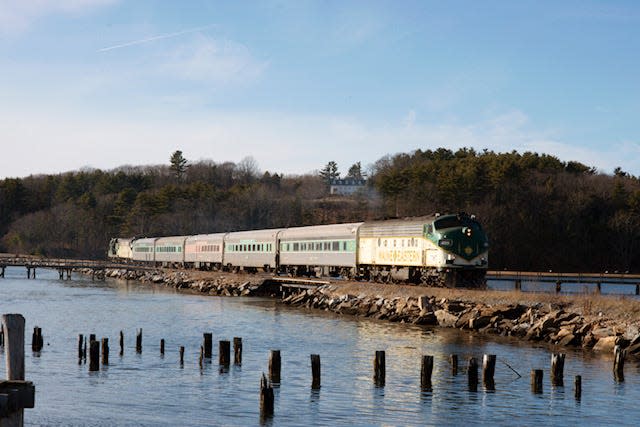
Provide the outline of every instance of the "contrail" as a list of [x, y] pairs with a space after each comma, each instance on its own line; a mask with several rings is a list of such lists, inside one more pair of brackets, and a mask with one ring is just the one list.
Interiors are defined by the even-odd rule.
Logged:
[[103, 52], [117, 49], [121, 48], [145, 43], [157, 40], [175, 37], [186, 34], [191, 33], [202, 31], [206, 29], [214, 27], [216, 25], [207, 25], [209, 26], [198, 27], [177, 32], [159, 35], [146, 38], [112, 46], [99, 49], [98, 52]]

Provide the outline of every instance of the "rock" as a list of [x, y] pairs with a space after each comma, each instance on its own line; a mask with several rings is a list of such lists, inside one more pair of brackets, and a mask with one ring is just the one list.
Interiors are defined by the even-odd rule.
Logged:
[[581, 342], [580, 341], [578, 337], [571, 333], [569, 333], [560, 339], [557, 343], [557, 344], [561, 346], [577, 345]]
[[444, 304], [444, 309], [452, 313], [459, 313], [465, 310], [466, 306], [459, 302], [455, 301], [450, 301]]
[[478, 330], [486, 327], [491, 324], [491, 317], [489, 316], [481, 315], [481, 316], [469, 319], [469, 328], [472, 329]]
[[468, 311], [468, 312], [461, 314], [456, 322], [455, 327], [460, 328], [469, 328], [469, 321], [477, 315], [477, 311], [473, 310]]
[[427, 309], [431, 309], [431, 304], [429, 303], [429, 299], [431, 299], [427, 296], [421, 296], [419, 297], [418, 298], [418, 307], [421, 311]]
[[441, 309], [434, 312], [437, 319], [439, 325], [445, 327], [455, 327], [458, 317], [455, 315], [445, 310]]
[[593, 346], [593, 350], [596, 351], [608, 352], [612, 353], [614, 348], [617, 343], [618, 345], [619, 337], [617, 336], [610, 336], [606, 337], [603, 337], [597, 340], [596, 344]]
[[415, 318], [412, 323], [419, 325], [438, 325], [438, 319], [434, 313], [432, 312], [426, 312], [426, 310], [423, 310], [420, 314], [420, 315]]

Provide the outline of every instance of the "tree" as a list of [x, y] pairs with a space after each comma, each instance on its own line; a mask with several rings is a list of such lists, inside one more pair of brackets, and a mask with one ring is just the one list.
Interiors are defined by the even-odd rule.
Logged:
[[170, 168], [174, 173], [177, 179], [180, 180], [183, 176], [187, 168], [188, 168], [187, 161], [183, 156], [182, 151], [178, 150], [171, 155], [170, 161], [171, 165]]
[[328, 186], [332, 180], [337, 179], [340, 175], [338, 171], [338, 167], [336, 161], [329, 161], [327, 164], [319, 173], [320, 176]]
[[366, 174], [362, 172], [361, 162], [357, 161], [359, 162], [354, 163], [349, 169], [347, 174], [347, 178], [350, 178], [360, 180], [365, 178]]

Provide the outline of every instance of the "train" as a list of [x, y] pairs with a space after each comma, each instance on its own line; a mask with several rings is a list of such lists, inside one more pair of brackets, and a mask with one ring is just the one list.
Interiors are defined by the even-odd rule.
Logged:
[[436, 214], [425, 217], [297, 227], [241, 231], [183, 236], [128, 238], [112, 238], [109, 245], [108, 257], [113, 260], [150, 264], [157, 266], [254, 273], [261, 271], [291, 276], [322, 277], [341, 277], [346, 279], [390, 283], [401, 282], [440, 287], [484, 287], [488, 261], [489, 241], [480, 223], [474, 215], [458, 214]]

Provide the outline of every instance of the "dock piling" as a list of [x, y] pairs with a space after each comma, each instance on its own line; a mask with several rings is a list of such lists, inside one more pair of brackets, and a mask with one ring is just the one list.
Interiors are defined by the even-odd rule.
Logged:
[[434, 356], [430, 355], [423, 355], [421, 362], [421, 387], [423, 391], [431, 391], [432, 387], [432, 376]]
[[321, 385], [321, 362], [319, 354], [310, 354], [311, 363], [312, 379], [312, 383], [311, 388], [315, 390], [320, 389]]
[[281, 380], [281, 357], [280, 350], [271, 350], [269, 362], [269, 377], [271, 383], [279, 384]]
[[234, 353], [234, 364], [239, 365], [241, 365], [242, 361], [242, 338], [240, 337], [234, 337], [233, 339]]
[[385, 351], [376, 351], [374, 361], [374, 382], [377, 387], [384, 387], [386, 380], [386, 358]]

